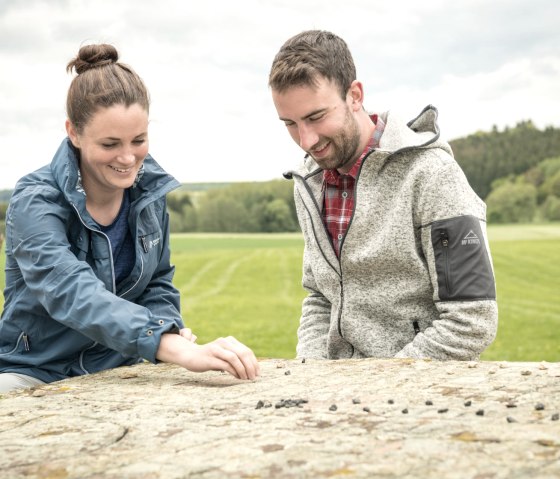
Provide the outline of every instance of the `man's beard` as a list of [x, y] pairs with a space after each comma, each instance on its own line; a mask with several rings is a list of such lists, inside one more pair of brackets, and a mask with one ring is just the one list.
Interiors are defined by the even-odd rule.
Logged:
[[[360, 152], [357, 151], [360, 143], [360, 131], [357, 123], [348, 108], [345, 119], [344, 128], [333, 137], [321, 137], [316, 145], [326, 144], [327, 142], [331, 142], [331, 154], [327, 157], [316, 159], [310, 151], [308, 152], [322, 169], [336, 169], [349, 168], [357, 159]], [[315, 149], [315, 145], [311, 150]]]

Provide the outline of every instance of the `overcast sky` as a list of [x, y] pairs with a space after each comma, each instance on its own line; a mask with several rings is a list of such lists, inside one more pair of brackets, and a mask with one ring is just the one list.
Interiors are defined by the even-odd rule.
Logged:
[[359, 79], [364, 84], [366, 109], [373, 111], [392, 110], [411, 120], [426, 104], [436, 105], [443, 137], [452, 139], [497, 125], [500, 129], [530, 118], [540, 129], [552, 124], [560, 128], [560, 2], [556, 0], [230, 0], [0, 0], [0, 189], [12, 189], [19, 177], [49, 162], [64, 136], [66, 92], [72, 77], [64, 69], [83, 43], [102, 42], [115, 44], [123, 62], [131, 65], [145, 81], [151, 94], [150, 153], [181, 182], [245, 181], [274, 179], [298, 163], [303, 155], [278, 120], [266, 82], [273, 56], [288, 37], [307, 29], [328, 29], [346, 39], [353, 54]]

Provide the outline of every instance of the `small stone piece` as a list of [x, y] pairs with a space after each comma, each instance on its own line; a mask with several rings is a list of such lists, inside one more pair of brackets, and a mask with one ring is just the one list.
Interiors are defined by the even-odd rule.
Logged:
[[510, 416], [509, 416], [506, 418], [508, 423], [512, 423], [517, 422], [517, 420]]
[[476, 411], [476, 415], [480, 416], [484, 416], [484, 410], [482, 409], [480, 409]]
[[428, 406], [432, 406], [433, 404], [434, 403], [430, 400], [428, 400], [424, 403]]
[[393, 399], [389, 399], [388, 402], [388, 404], [394, 404], [394, 400]]
[[336, 411], [337, 409], [337, 408], [336, 404], [332, 404], [329, 408], [330, 411]]
[[560, 419], [560, 415], [559, 413], [555, 413], [551, 416], [551, 420], [554, 421], [558, 421]]
[[363, 411], [366, 412], [370, 413], [368, 412], [370, 412], [370, 408], [368, 407], [363, 407]]
[[404, 408], [402, 411], [403, 414], [408, 414], [408, 412], [409, 412], [407, 408]]
[[517, 406], [516, 404], [510, 401], [507, 404], [506, 402], [506, 407], [509, 408], [516, 408]]
[[470, 407], [472, 405], [472, 401], [471, 400], [467, 400], [464, 404], [465, 407]]
[[360, 404], [361, 402], [362, 401], [358, 398], [353, 398], [355, 399], [352, 399], [353, 404]]
[[291, 375], [291, 371], [290, 370], [286, 370], [284, 374], [288, 376], [289, 375]]
[[544, 404], [539, 402], [535, 406], [535, 410], [540, 411], [545, 409], [545, 405]]
[[[276, 409], [282, 408], [301, 407], [303, 403], [304, 404], [308, 402], [308, 400], [306, 399], [283, 399], [274, 405]], [[266, 405], [265, 403], [265, 407], [267, 407]]]
[[256, 409], [260, 409], [264, 407], [264, 402], [261, 400], [260, 400], [257, 402]]
[[469, 362], [468, 364], [468, 368], [476, 368], [478, 367], [478, 363], [476, 362]]
[[446, 413], [448, 412], [448, 408], [441, 408], [443, 409], [438, 409], [438, 411], [437, 412], [441, 414], [442, 413]]
[[306, 358], [303, 358], [301, 362], [304, 363], [306, 362]]
[[521, 375], [526, 376], [528, 376], [532, 374], [532, 372], [528, 370], [523, 370], [522, 372], [521, 370]]

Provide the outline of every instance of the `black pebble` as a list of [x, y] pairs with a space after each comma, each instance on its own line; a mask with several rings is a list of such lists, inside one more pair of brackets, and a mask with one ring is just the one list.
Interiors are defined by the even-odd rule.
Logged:
[[446, 413], [448, 412], [448, 408], [441, 408], [443, 409], [438, 409], [438, 411], [436, 412], [441, 413]]
[[353, 398], [355, 399], [352, 399], [353, 404], [360, 404], [361, 402], [362, 401], [358, 398]]
[[[285, 400], [283, 399], [276, 403], [274, 407], [278, 409], [281, 408], [302, 407], [302, 403], [303, 405], [309, 401], [305, 399], [289, 399]], [[266, 405], [265, 403], [265, 407], [269, 407]]]
[[331, 411], [335, 411], [337, 410], [337, 406], [334, 404], [330, 406], [329, 409]]
[[506, 407], [509, 408], [515, 408], [518, 406], [515, 404], [510, 402], [506, 404]]
[[389, 399], [388, 402], [388, 404], [394, 404], [394, 400], [393, 399]]
[[408, 414], [408, 412], [409, 412], [407, 408], [406, 408], [402, 410], [403, 415], [404, 414]]
[[470, 400], [469, 400], [465, 402], [464, 405], [466, 407], [470, 407], [472, 405], [472, 401]]
[[509, 416], [506, 418], [508, 423], [512, 423], [517, 422], [513, 417]]
[[365, 412], [370, 412], [370, 408], [368, 407], [364, 407], [363, 410]]
[[264, 402], [261, 400], [260, 400], [257, 402], [256, 409], [260, 409], [260, 408], [264, 407]]
[[291, 371], [289, 370], [288, 370], [283, 374], [287, 375], [291, 375]]
[[545, 408], [545, 407], [543, 403], [537, 403], [535, 406], [535, 410], [539, 410], [538, 411], [546, 409]]
[[306, 360], [304, 357], [301, 362], [304, 363], [306, 362]]
[[430, 400], [428, 400], [424, 403], [428, 406], [432, 406], [433, 404], [434, 403]]
[[476, 415], [481, 416], [485, 415], [484, 414], [484, 410], [482, 409], [480, 409], [476, 411]]
[[551, 418], [552, 421], [558, 421], [560, 418], [560, 414], [558, 413], [556, 413], [552, 415]]

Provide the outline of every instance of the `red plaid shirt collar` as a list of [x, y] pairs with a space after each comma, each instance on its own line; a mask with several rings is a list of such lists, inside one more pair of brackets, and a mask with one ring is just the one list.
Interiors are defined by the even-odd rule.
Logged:
[[364, 158], [374, 148], [379, 146], [379, 142], [385, 126], [384, 122], [376, 115], [372, 115], [372, 120], [376, 125], [373, 135], [368, 144], [356, 162], [347, 174], [341, 174], [336, 170], [325, 170], [323, 173], [323, 189], [324, 193], [323, 206], [323, 220], [331, 238], [335, 252], [339, 257], [340, 253], [340, 247], [347, 230], [354, 208], [354, 188], [358, 173]]

